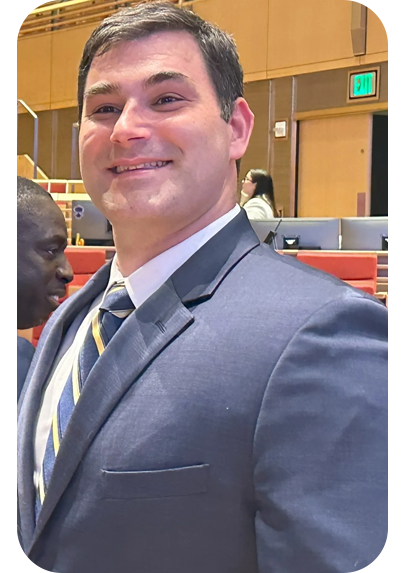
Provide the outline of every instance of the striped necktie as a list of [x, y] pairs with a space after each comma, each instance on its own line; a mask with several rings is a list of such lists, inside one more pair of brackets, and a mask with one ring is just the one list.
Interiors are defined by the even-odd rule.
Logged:
[[128, 294], [124, 284], [116, 282], [110, 287], [103, 300], [99, 310], [93, 318], [77, 357], [74, 361], [73, 366], [60, 398], [56, 411], [53, 417], [50, 432], [48, 437], [36, 499], [36, 517], [37, 517], [45, 497], [59, 448], [75, 406], [79, 399], [81, 392], [91, 370], [97, 360], [103, 352], [124, 320], [135, 308]]

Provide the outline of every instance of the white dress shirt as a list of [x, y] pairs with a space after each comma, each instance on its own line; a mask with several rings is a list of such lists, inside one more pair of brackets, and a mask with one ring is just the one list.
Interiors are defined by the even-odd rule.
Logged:
[[38, 416], [34, 442], [34, 484], [37, 489], [40, 473], [53, 416], [55, 412], [64, 387], [75, 360], [84, 341], [88, 329], [94, 317], [98, 310], [107, 291], [113, 283], [124, 279], [125, 285], [129, 295], [135, 307], [139, 307], [155, 292], [162, 286], [167, 279], [210, 239], [232, 220], [240, 211], [240, 207], [236, 205], [230, 211], [201, 230], [147, 262], [128, 277], [123, 277], [116, 264], [116, 254], [113, 258], [109, 281], [105, 291], [95, 298], [90, 307], [79, 313], [68, 330], [57, 354], [43, 398], [42, 404]]

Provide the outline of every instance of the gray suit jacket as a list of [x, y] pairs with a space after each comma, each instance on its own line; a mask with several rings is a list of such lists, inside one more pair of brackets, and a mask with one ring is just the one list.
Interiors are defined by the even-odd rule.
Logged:
[[32, 358], [34, 354], [35, 350], [34, 346], [26, 339], [17, 335], [17, 400], [18, 400], [22, 390], [26, 377]]
[[259, 244], [243, 211], [194, 255], [145, 303], [129, 316], [90, 374], [63, 439], [43, 507], [35, 526], [33, 475], [33, 430], [42, 392], [64, 333], [80, 310], [87, 306], [108, 284], [109, 266], [103, 267], [86, 286], [53, 314], [40, 341], [20, 404], [18, 446], [18, 481], [21, 544], [31, 560], [47, 570], [65, 573], [338, 573], [360, 570], [378, 556], [386, 540], [387, 494], [386, 426], [387, 382], [386, 308], [379, 302], [333, 278]]

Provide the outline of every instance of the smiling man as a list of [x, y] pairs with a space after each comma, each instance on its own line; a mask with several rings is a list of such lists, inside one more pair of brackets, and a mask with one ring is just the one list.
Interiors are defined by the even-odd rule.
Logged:
[[244, 99], [239, 96], [243, 88], [236, 79], [234, 113], [225, 110], [226, 122], [220, 113], [219, 100], [194, 37], [186, 31], [170, 31], [151, 34], [144, 38], [130, 42], [121, 42], [93, 60], [87, 75], [83, 98], [80, 136], [82, 177], [93, 201], [103, 213], [107, 213], [113, 226], [119, 267], [127, 276], [164, 251], [185, 240], [235, 208], [236, 167], [234, 162], [244, 154], [252, 128], [253, 115]]
[[[64, 253], [67, 243], [67, 230], [63, 214], [48, 192], [35, 182], [23, 177], [17, 176], [17, 223], [18, 227], [17, 246], [17, 328], [23, 330], [42, 324], [59, 305], [59, 299], [66, 295], [66, 284], [72, 281], [73, 276], [71, 267]], [[19, 396], [34, 350], [33, 346], [25, 339], [18, 337], [18, 396]]]
[[112, 223], [116, 252], [113, 261], [98, 271], [89, 283], [51, 318], [19, 415], [19, 500], [21, 545], [29, 558], [42, 568], [60, 573], [341, 573], [362, 569], [379, 554], [386, 540], [387, 485], [386, 442], [387, 311], [380, 302], [338, 280], [260, 245], [244, 212], [236, 205], [237, 165], [248, 145], [254, 118], [243, 96], [243, 75], [233, 39], [194, 14], [167, 3], [148, 3], [113, 14], [98, 26], [86, 44], [79, 71], [80, 158], [83, 181], [91, 199]]

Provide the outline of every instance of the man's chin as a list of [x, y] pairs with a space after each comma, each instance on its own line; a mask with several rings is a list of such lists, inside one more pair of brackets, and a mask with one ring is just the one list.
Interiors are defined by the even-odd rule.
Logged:
[[34, 323], [33, 326], [34, 327], [42, 326], [46, 321], [48, 317], [48, 316], [45, 318], [37, 318]]
[[48, 305], [46, 309], [44, 308], [42, 312], [38, 315], [35, 318], [35, 324], [32, 325], [35, 327], [42, 326], [49, 318], [52, 313], [55, 309], [53, 306], [51, 309], [51, 305]]
[[40, 319], [36, 317], [30, 320], [18, 321], [18, 325], [17, 328], [19, 330], [27, 330], [41, 325], [44, 324], [47, 319], [48, 318], [42, 319]]

